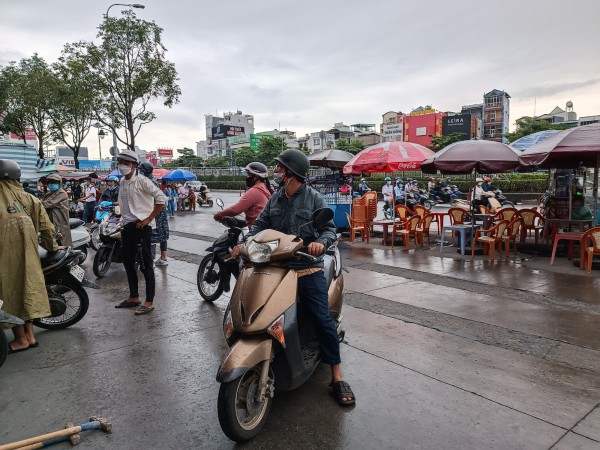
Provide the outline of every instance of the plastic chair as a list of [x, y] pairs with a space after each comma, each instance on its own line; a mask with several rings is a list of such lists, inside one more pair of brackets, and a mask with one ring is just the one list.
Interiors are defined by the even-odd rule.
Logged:
[[520, 229], [522, 225], [522, 220], [516, 216], [508, 225], [506, 230], [506, 234], [502, 236], [502, 240], [505, 245], [505, 255], [508, 257], [510, 254], [510, 245], [512, 241], [514, 244], [514, 251], [516, 256], [517, 251], [516, 244], [518, 234], [519, 236]]
[[364, 199], [367, 205], [367, 220], [371, 235], [373, 232], [373, 222], [376, 218], [377, 214], [377, 192], [373, 191], [368, 191], [360, 198]]
[[423, 219], [429, 212], [424, 206], [419, 205], [415, 205], [413, 209], [414, 209], [414, 213], [418, 215]]
[[468, 212], [461, 208], [450, 208], [448, 211], [449, 216], [451, 225], [458, 225], [465, 224], [465, 219], [469, 216]]
[[415, 240], [415, 245], [417, 245], [417, 241], [416, 234], [417, 227], [421, 219], [418, 215], [414, 215], [404, 222], [396, 224], [395, 222], [392, 230], [391, 245], [392, 249], [394, 246], [394, 240], [395, 234], [401, 235], [403, 239], [403, 243], [406, 250], [409, 250], [410, 236], [413, 236]]
[[424, 236], [427, 236], [428, 240], [428, 244], [431, 245], [430, 236], [430, 227], [432, 222], [436, 217], [432, 214], [426, 214], [420, 221], [417, 227], [416, 232], [416, 238], [419, 242], [422, 247], [424, 244]]
[[[493, 227], [487, 230], [476, 230], [472, 246], [472, 257], [474, 257], [476, 243], [479, 242], [483, 244], [485, 253], [489, 253], [491, 261], [494, 261], [496, 245], [499, 245], [501, 252], [502, 237], [508, 225], [508, 221], [501, 221]], [[481, 235], [485, 233], [485, 237]]]
[[493, 212], [488, 209], [483, 205], [480, 205], [479, 207], [481, 214], [485, 214], [489, 215], [494, 216], [494, 212]]
[[399, 218], [401, 222], [405, 222], [409, 217], [413, 215], [413, 212], [407, 206], [403, 205], [396, 205], [394, 208], [395, 213], [395, 217]]
[[524, 242], [529, 231], [534, 232], [535, 240], [536, 245], [539, 239], [540, 232], [542, 232], [544, 228], [544, 219], [536, 210], [532, 209], [523, 209], [518, 211], [517, 215], [522, 221], [521, 234], [520, 241]]
[[[581, 246], [582, 250], [581, 253], [583, 262], [588, 274], [591, 274], [591, 271], [593, 259], [594, 256], [600, 255], [600, 227], [591, 228], [584, 233], [581, 239]], [[591, 242], [592, 246], [587, 245]]]
[[354, 243], [355, 238], [355, 234], [357, 231], [361, 233], [361, 240], [364, 241], [366, 236], [367, 243], [369, 243], [369, 238], [370, 232], [369, 225], [367, 221], [367, 209], [366, 205], [358, 205], [353, 208], [353, 217], [345, 213], [349, 224], [350, 234], [350, 242]]
[[509, 222], [513, 221], [514, 217], [518, 212], [519, 211], [515, 208], [511, 207], [506, 207], [501, 209], [495, 214], [494, 219], [495, 222], [503, 220], [508, 220]]

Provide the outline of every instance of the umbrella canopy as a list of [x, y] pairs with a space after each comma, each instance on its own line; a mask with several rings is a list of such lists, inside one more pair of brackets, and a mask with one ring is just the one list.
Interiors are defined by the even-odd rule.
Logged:
[[57, 164], [52, 164], [47, 166], [45, 166], [37, 172], [42, 173], [46, 173], [65, 172], [65, 173], [77, 171], [76, 170], [75, 168], [71, 168], [63, 165]]
[[178, 182], [183, 181], [191, 181], [197, 179], [196, 175], [186, 170], [181, 169], [177, 169], [166, 175], [162, 179], [166, 181]]
[[160, 179], [161, 179], [166, 175], [170, 173], [171, 171], [167, 169], [157, 168], [153, 170], [152, 174], [155, 178]]
[[597, 159], [600, 155], [600, 124], [590, 124], [561, 131], [532, 146], [521, 154], [519, 158], [524, 166], [537, 166], [541, 168], [561, 168], [565, 169], [576, 168], [582, 165], [588, 167], [595, 167], [597, 163]]
[[474, 170], [478, 173], [495, 173], [508, 172], [514, 170], [520, 165], [518, 155], [515, 151], [507, 145], [499, 142], [482, 140], [467, 140], [454, 143], [446, 147], [421, 164], [421, 170], [425, 173], [435, 174], [438, 170], [443, 173], [464, 174], [470, 173]]
[[356, 155], [343, 167], [343, 174], [378, 173], [412, 170], [417, 170], [421, 167], [421, 162], [434, 155], [433, 151], [419, 144], [400, 141], [395, 141], [391, 142], [385, 142], [368, 147]]
[[86, 178], [92, 178], [97, 179], [98, 175], [94, 172], [73, 172], [71, 173], [66, 173], [61, 175], [61, 177], [65, 180], [78, 180]]
[[119, 178], [119, 179], [123, 177], [123, 176], [119, 170], [117, 169], [115, 170], [113, 170], [107, 177], [111, 176], [115, 176]]
[[309, 161], [311, 166], [324, 167], [335, 169], [341, 169], [355, 156], [350, 153], [345, 151], [332, 149], [319, 152], [313, 154], [308, 156]]
[[518, 139], [510, 144], [509, 146], [513, 148], [522, 152], [526, 150], [535, 144], [542, 141], [555, 134], [560, 132], [560, 130], [546, 130], [533, 133]]

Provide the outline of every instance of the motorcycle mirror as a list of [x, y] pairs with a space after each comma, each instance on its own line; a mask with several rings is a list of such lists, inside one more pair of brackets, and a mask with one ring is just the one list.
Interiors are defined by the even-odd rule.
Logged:
[[311, 218], [312, 222], [316, 224], [319, 227], [323, 226], [334, 217], [334, 213], [332, 209], [327, 207], [325, 208], [321, 208], [314, 211]]
[[219, 206], [222, 210], [224, 206], [224, 203], [222, 199], [221, 198], [217, 198], [215, 202]]

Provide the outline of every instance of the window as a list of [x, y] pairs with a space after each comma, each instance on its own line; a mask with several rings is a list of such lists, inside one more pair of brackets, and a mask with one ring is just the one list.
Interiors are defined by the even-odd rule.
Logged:
[[419, 127], [415, 129], [416, 136], [423, 136], [427, 135], [427, 128], [425, 127]]
[[491, 112], [489, 115], [489, 121], [493, 122], [496, 121], [496, 114], [495, 112]]
[[313, 140], [313, 145], [317, 146], [320, 145], [320, 139], [316, 138], [314, 139]]

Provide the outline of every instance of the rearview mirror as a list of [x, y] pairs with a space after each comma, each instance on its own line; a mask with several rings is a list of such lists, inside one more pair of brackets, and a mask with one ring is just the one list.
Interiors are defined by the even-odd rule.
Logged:
[[334, 217], [334, 213], [332, 209], [327, 207], [319, 209], [313, 212], [311, 219], [313, 223], [314, 223], [319, 227], [323, 226]]
[[224, 203], [222, 199], [221, 198], [217, 198], [215, 202], [219, 206], [222, 210], [224, 206]]

